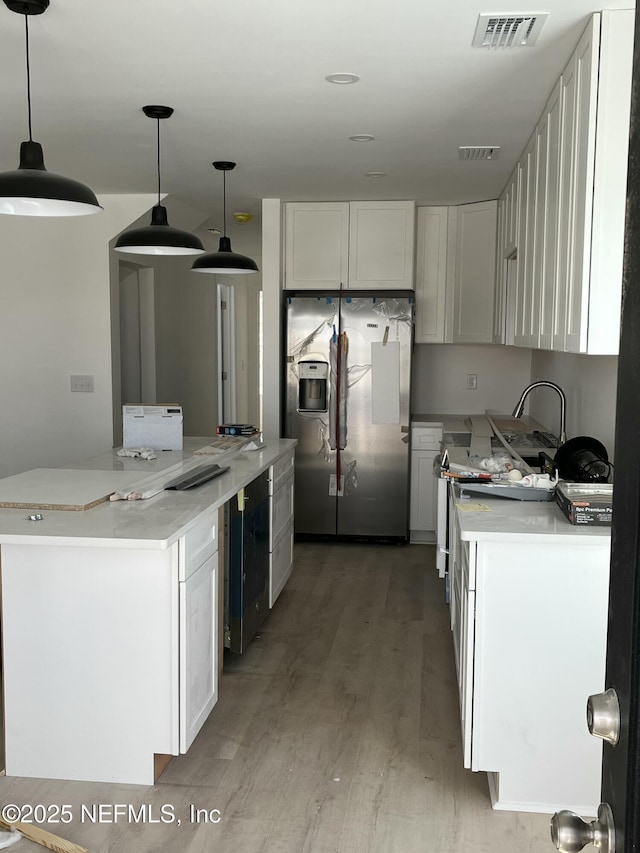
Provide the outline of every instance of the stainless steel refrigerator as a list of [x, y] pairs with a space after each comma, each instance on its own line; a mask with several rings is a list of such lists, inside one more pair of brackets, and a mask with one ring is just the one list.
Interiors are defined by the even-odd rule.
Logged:
[[295, 529], [297, 535], [378, 538], [408, 541], [409, 495], [409, 426], [414, 297], [412, 291], [284, 291], [286, 316], [284, 436], [299, 440], [296, 450]]

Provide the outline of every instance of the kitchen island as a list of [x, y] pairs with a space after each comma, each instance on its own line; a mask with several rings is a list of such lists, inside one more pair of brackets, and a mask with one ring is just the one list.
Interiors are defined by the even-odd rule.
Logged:
[[583, 528], [571, 525], [555, 502], [530, 502], [487, 497], [450, 486], [449, 539], [449, 574], [451, 597], [451, 624], [458, 681], [465, 768], [487, 772], [494, 808], [551, 813], [566, 807], [584, 815], [595, 815], [599, 803], [602, 743], [589, 735], [586, 723], [586, 697], [604, 690], [610, 545], [610, 527]]
[[[276, 506], [281, 484], [292, 480], [294, 440], [278, 440], [256, 451], [240, 451], [216, 460], [231, 467], [227, 474], [189, 491], [164, 491], [147, 500], [104, 502], [84, 511], [42, 510], [42, 521], [28, 521], [31, 510], [0, 509], [0, 556], [2, 568], [2, 610], [6, 775], [94, 781], [152, 784], [169, 756], [186, 752], [216, 702], [220, 637], [218, 579], [219, 510], [264, 471], [270, 471], [273, 516], [284, 517]], [[185, 438], [185, 451], [162, 454], [152, 463], [117, 457], [113, 451], [74, 467], [90, 478], [92, 471], [131, 471], [132, 482], [182, 460], [208, 440]], [[281, 588], [287, 576], [285, 567], [277, 578]]]

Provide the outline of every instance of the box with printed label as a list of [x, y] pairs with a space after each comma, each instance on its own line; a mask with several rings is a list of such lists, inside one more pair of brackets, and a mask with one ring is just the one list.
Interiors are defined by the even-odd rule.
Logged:
[[135, 448], [144, 447], [156, 450], [183, 450], [183, 415], [181, 406], [172, 404], [158, 405], [136, 405], [128, 404], [123, 406], [123, 448]]
[[560, 508], [569, 521], [575, 525], [612, 525], [612, 508], [613, 484], [590, 484], [559, 482], [556, 491], [556, 500]]

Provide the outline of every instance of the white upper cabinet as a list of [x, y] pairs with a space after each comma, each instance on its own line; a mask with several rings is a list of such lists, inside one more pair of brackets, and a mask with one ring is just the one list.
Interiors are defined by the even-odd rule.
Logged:
[[536, 133], [534, 133], [520, 162], [521, 172], [519, 203], [518, 257], [515, 300], [515, 320], [514, 343], [519, 346], [532, 346], [532, 315], [534, 279], [536, 274], [535, 263], [537, 259], [536, 248], [536, 201], [538, 185], [538, 150]]
[[594, 14], [576, 49], [552, 93], [536, 129], [520, 161], [520, 170], [517, 281], [513, 324], [514, 342], [522, 346], [580, 353], [617, 354], [619, 343], [632, 63], [634, 10], [612, 10]]
[[492, 343], [493, 337], [496, 265], [497, 200], [483, 202], [449, 208], [449, 241], [453, 248], [453, 268], [452, 309], [450, 313], [451, 339], [452, 343]]
[[286, 203], [285, 208], [285, 232], [286, 236], [285, 259], [285, 289], [338, 289], [341, 285], [346, 286], [348, 279], [349, 219], [349, 202], [334, 203]]
[[498, 202], [497, 242], [496, 247], [496, 271], [493, 344], [513, 344], [515, 325], [513, 314], [515, 307], [515, 294], [517, 279], [517, 252], [518, 238], [520, 177], [521, 167], [518, 163]]
[[337, 289], [341, 287], [355, 289], [414, 289], [414, 257], [415, 203], [411, 201], [382, 201], [377, 202], [303, 203], [286, 203], [285, 208], [285, 270], [284, 285], [286, 289]]
[[497, 200], [479, 203], [448, 207], [418, 207], [416, 298], [416, 343], [492, 343], [493, 336], [496, 263]]
[[447, 238], [448, 206], [418, 207], [417, 212], [416, 302], [415, 337], [416, 343], [441, 343], [445, 341], [445, 318], [447, 275]]
[[540, 235], [538, 268], [540, 276], [536, 293], [537, 301], [537, 310], [535, 331], [537, 335], [537, 346], [543, 349], [553, 349], [553, 322], [556, 299], [559, 248], [558, 233], [560, 197], [561, 189], [560, 185], [562, 112], [562, 84], [559, 80], [549, 99], [542, 119], [536, 131], [539, 141], [539, 182], [538, 203], [536, 213], [538, 231]]
[[375, 288], [414, 289], [414, 274], [413, 261], [414, 251], [415, 205], [413, 201], [394, 202], [350, 202], [349, 257], [349, 288]]
[[566, 77], [572, 79], [571, 87], [574, 91], [565, 103], [566, 115], [565, 128], [570, 122], [573, 129], [572, 157], [566, 162], [571, 170], [571, 175], [562, 174], [563, 190], [569, 189], [570, 234], [567, 249], [570, 274], [565, 280], [567, 284], [566, 292], [558, 295], [565, 300], [566, 317], [564, 327], [564, 350], [572, 352], [587, 352], [588, 312], [594, 174], [596, 147], [596, 114], [598, 91], [599, 16], [595, 16], [581, 40], [571, 60]]

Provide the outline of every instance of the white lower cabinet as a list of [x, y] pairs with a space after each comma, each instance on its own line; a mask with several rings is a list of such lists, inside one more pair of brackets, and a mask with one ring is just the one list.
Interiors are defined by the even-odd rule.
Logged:
[[179, 624], [180, 698], [179, 702], [180, 736], [180, 753], [186, 753], [217, 701], [218, 673], [217, 634], [217, 584], [218, 556], [217, 551], [183, 582], [179, 583]]
[[294, 528], [293, 519], [283, 533], [270, 555], [270, 573], [269, 596], [269, 606], [272, 607], [280, 594], [291, 574], [293, 565]]
[[411, 467], [410, 472], [410, 541], [414, 543], [432, 543], [436, 541], [437, 518], [437, 490], [439, 477], [434, 471], [434, 463], [439, 454], [442, 437], [442, 428], [412, 427]]
[[293, 565], [294, 522], [294, 454], [292, 453], [281, 458], [271, 469], [269, 487], [270, 527], [269, 558], [269, 607], [273, 607], [292, 571]]
[[526, 542], [510, 541], [461, 541], [454, 500], [451, 501], [450, 550], [451, 625], [459, 690], [464, 766], [475, 771], [487, 771], [493, 808], [550, 813], [563, 806], [583, 814], [594, 814], [599, 802], [602, 744], [588, 734], [585, 718], [586, 697], [604, 689], [606, 647], [609, 550], [608, 538], [593, 538], [590, 544], [575, 544], [570, 537], [557, 536], [557, 541]]

